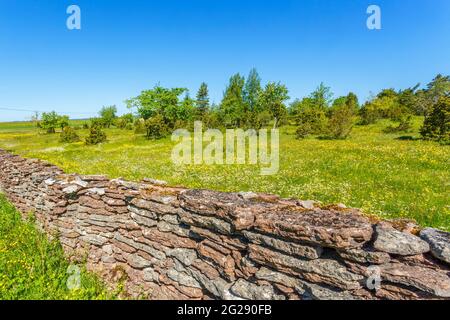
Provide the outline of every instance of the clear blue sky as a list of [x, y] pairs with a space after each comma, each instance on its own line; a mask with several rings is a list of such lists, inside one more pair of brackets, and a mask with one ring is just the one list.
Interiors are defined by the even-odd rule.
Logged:
[[[306, 96], [322, 81], [331, 86], [336, 96], [353, 91], [362, 99], [385, 87], [403, 88], [430, 81], [437, 73], [450, 74], [450, 0], [275, 0], [271, 1], [257, 0], [141, 0], [0, 0], [0, 107], [62, 112], [74, 117], [91, 117], [104, 105], [116, 104], [122, 114], [126, 110], [123, 101], [156, 84], [187, 87], [193, 96], [202, 81], [208, 82], [212, 101], [219, 102], [229, 77], [236, 71], [246, 75], [252, 67], [256, 67], [264, 81], [281, 81], [287, 85], [292, 98]], [[366, 28], [366, 9], [371, 4], [378, 4], [382, 10], [382, 31], [371, 31]], [[71, 4], [80, 5], [82, 17], [82, 30], [70, 32], [66, 27], [66, 8]], [[31, 116], [30, 112], [0, 110], [0, 121], [25, 119]]]

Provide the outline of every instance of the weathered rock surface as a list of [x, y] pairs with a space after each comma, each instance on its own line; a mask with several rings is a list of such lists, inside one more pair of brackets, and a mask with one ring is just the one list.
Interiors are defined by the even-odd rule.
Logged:
[[295, 288], [298, 293], [306, 300], [355, 300], [356, 298], [351, 292], [345, 291], [339, 291], [328, 288], [324, 286], [321, 286], [309, 283], [304, 282], [300, 285]]
[[392, 254], [403, 255], [416, 255], [428, 252], [430, 251], [430, 246], [426, 242], [422, 240], [418, 237], [411, 234], [399, 231], [395, 229], [387, 223], [381, 223], [376, 226], [376, 240], [374, 243], [374, 249]]
[[[423, 230], [420, 238], [410, 233], [418, 231], [415, 225], [395, 224], [398, 230], [385, 223], [375, 225], [358, 210], [339, 205], [323, 207], [318, 202], [283, 199], [277, 196], [251, 192], [227, 193], [171, 187], [161, 181], [147, 179], [142, 183], [130, 182], [119, 179], [110, 180], [105, 176], [66, 175], [58, 168], [42, 161], [22, 158], [0, 150], [0, 188], [22, 213], [33, 211], [40, 228], [52, 235], [57, 235], [66, 253], [75, 260], [87, 259], [87, 268], [97, 273], [113, 286], [126, 278], [125, 289], [132, 297], [147, 297], [151, 299], [319, 299], [325, 300], [376, 299], [449, 299], [449, 294], [449, 240], [448, 234], [431, 229]], [[382, 287], [375, 291], [367, 288], [368, 267], [379, 267]]]
[[242, 232], [246, 238], [251, 242], [257, 244], [261, 244], [270, 247], [274, 248], [287, 254], [296, 256], [303, 257], [310, 259], [315, 259], [319, 258], [323, 250], [320, 246], [314, 245], [309, 246], [307, 245], [302, 245], [294, 242], [290, 242], [279, 239], [261, 234], [253, 232], [247, 231]]
[[393, 283], [397, 283], [416, 288], [422, 291], [430, 293], [439, 297], [450, 297], [450, 277], [446, 272], [433, 270], [433, 269], [415, 266], [410, 266], [398, 263], [391, 263], [381, 266], [381, 275], [383, 279]]
[[361, 276], [353, 273], [347, 270], [345, 267], [334, 260], [329, 259], [307, 260], [303, 260], [272, 251], [263, 247], [255, 245], [250, 245], [250, 251], [249, 258], [260, 264], [271, 267], [292, 275], [297, 276], [314, 283], [324, 283], [335, 287], [347, 289], [357, 289], [361, 287], [360, 282], [364, 278]]
[[350, 249], [346, 250], [338, 250], [338, 254], [344, 259], [361, 263], [378, 264], [384, 264], [390, 262], [391, 258], [389, 254], [385, 252], [378, 252], [370, 250], [356, 249]]
[[437, 258], [449, 264], [450, 264], [450, 233], [444, 232], [431, 228], [426, 228], [420, 232], [420, 237], [430, 245], [432, 254]]
[[238, 279], [230, 289], [230, 292], [239, 297], [250, 300], [285, 300], [285, 296], [277, 295], [275, 294], [273, 286], [268, 285], [264, 285], [260, 286], [256, 284], [247, 281], [243, 279]]
[[327, 211], [319, 209], [312, 211], [306, 211], [298, 210], [282, 211], [277, 212], [272, 210], [263, 212], [256, 216], [253, 226], [256, 230], [266, 233], [276, 235], [291, 240], [307, 242], [333, 248], [358, 248], [371, 239], [373, 231], [368, 219], [357, 212], [344, 212], [332, 210]]

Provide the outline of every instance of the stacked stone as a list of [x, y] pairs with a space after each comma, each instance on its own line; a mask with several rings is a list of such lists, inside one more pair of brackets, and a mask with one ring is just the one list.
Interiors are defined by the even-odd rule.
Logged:
[[64, 198], [45, 185], [43, 181], [59, 175], [63, 173], [59, 168], [43, 161], [32, 159], [25, 159], [19, 156], [13, 155], [0, 149], [0, 191], [4, 190], [7, 194], [9, 198], [22, 213], [35, 213], [37, 219], [40, 223], [41, 227], [46, 228], [50, 226], [53, 210], [58, 205], [65, 206]]
[[314, 202], [280, 198], [276, 196], [252, 193], [226, 193], [170, 187], [161, 181], [147, 179], [141, 183], [126, 182], [120, 179], [110, 180], [103, 176], [64, 175], [60, 169], [37, 160], [27, 160], [0, 150], [0, 185], [3, 191], [23, 213], [34, 211], [40, 225], [51, 235], [58, 236], [69, 257], [86, 260], [89, 269], [96, 272], [112, 285], [123, 282], [130, 297], [145, 297], [151, 299], [415, 299], [448, 299], [450, 295], [450, 234], [430, 228], [420, 230], [415, 224], [402, 221], [373, 221], [356, 209], [349, 209], [342, 205], [324, 207]]

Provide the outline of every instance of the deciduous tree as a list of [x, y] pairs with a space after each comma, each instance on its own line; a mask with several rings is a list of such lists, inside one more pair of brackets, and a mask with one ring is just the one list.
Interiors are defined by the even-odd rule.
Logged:
[[105, 106], [99, 111], [99, 115], [102, 120], [104, 127], [110, 128], [110, 127], [114, 122], [117, 117], [116, 115], [117, 111], [117, 107], [114, 105], [110, 105], [112, 106]]
[[261, 92], [258, 99], [261, 111], [268, 111], [272, 116], [274, 120], [273, 128], [277, 128], [281, 119], [287, 114], [287, 109], [285, 103], [289, 98], [288, 94], [288, 90], [286, 86], [280, 83], [269, 82]]

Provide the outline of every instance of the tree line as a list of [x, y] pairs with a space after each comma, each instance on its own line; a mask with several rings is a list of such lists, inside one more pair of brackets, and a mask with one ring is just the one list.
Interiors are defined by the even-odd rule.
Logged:
[[[385, 132], [405, 132], [410, 129], [412, 116], [423, 116], [425, 120], [420, 132], [423, 138], [448, 143], [450, 131], [450, 76], [437, 75], [425, 88], [420, 88], [420, 84], [404, 90], [384, 89], [369, 98], [364, 104], [360, 105], [357, 95], [351, 92], [344, 96], [334, 98], [331, 89], [322, 83], [309, 95], [301, 99], [297, 99], [288, 105], [289, 92], [286, 86], [280, 82], [269, 82], [264, 85], [256, 69], [252, 69], [246, 78], [237, 73], [231, 77], [219, 104], [210, 103], [208, 84], [202, 83], [193, 99], [186, 88], [167, 88], [157, 85], [150, 89], [142, 91], [138, 96], [126, 100], [127, 107], [134, 111], [118, 117], [116, 106], [106, 106], [101, 109], [98, 118], [91, 119], [89, 128], [103, 139], [102, 129], [114, 126], [121, 129], [135, 130], [135, 132], [145, 134], [148, 139], [159, 139], [179, 128], [192, 128], [195, 121], [202, 121], [205, 128], [228, 128], [259, 129], [267, 127], [277, 128], [284, 125], [296, 125], [297, 138], [301, 139], [311, 136], [319, 136], [334, 139], [344, 139], [349, 136], [354, 125], [367, 125], [375, 123], [381, 119], [391, 119], [396, 125], [385, 128]], [[43, 113], [38, 125], [48, 133], [54, 133], [57, 128], [68, 128], [68, 117], [59, 115], [55, 112]]]

